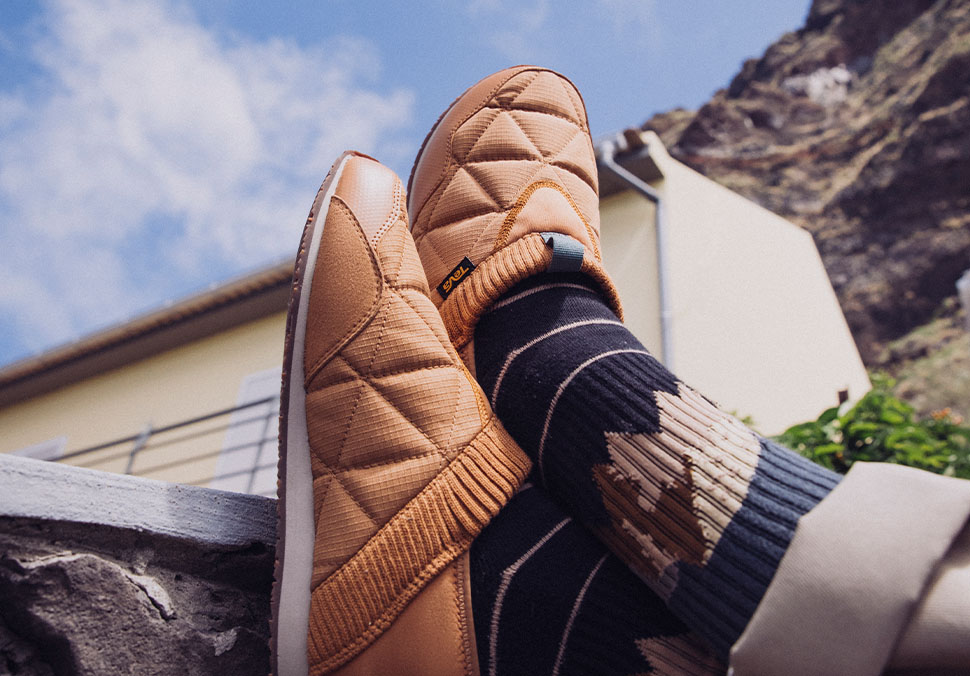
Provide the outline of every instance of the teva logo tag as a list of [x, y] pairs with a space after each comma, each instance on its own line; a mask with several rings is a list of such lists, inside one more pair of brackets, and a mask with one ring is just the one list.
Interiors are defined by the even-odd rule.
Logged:
[[443, 298], [447, 298], [460, 282], [467, 278], [468, 275], [475, 267], [467, 257], [464, 257], [460, 263], [455, 267], [444, 281], [436, 287]]

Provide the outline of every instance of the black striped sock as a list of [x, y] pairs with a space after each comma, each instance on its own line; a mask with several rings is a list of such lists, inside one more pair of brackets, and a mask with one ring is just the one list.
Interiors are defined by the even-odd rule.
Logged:
[[625, 561], [692, 629], [704, 637], [723, 660], [749, 621], [788, 546], [799, 518], [816, 504], [837, 484], [838, 476], [758, 436], [686, 386], [654, 359], [617, 319], [581, 275], [544, 275], [529, 278], [513, 289], [480, 320], [474, 336], [477, 377], [503, 424], [535, 462], [535, 473], [544, 488]]
[[704, 645], [665, 607], [662, 600], [577, 522], [568, 517], [540, 488], [528, 483], [474, 541], [471, 551], [471, 579], [473, 612], [481, 675], [486, 676], [531, 675], [676, 673], [701, 675], [724, 674], [724, 669]]

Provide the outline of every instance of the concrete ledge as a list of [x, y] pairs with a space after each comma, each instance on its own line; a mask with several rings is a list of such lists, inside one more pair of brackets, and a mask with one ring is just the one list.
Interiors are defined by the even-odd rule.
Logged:
[[107, 473], [9, 455], [0, 454], [0, 516], [35, 518], [110, 526], [164, 535], [202, 544], [237, 545], [255, 542], [271, 545], [275, 543], [276, 501], [270, 498], [169, 483], [154, 480]]
[[0, 454], [0, 674], [105, 674], [109, 673], [192, 674], [268, 674], [268, 623], [275, 543], [275, 500], [100, 472]]

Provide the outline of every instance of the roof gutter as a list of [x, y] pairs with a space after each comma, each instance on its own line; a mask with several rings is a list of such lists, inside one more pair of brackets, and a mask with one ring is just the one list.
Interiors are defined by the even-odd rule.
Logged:
[[671, 332], [672, 314], [669, 292], [669, 282], [666, 264], [666, 223], [664, 206], [659, 193], [647, 183], [616, 162], [615, 157], [619, 149], [615, 140], [607, 140], [597, 144], [598, 162], [601, 168], [605, 169], [636, 192], [655, 205], [655, 224], [657, 243], [657, 260], [660, 309], [660, 323], [662, 354], [661, 361], [669, 370], [674, 371], [674, 364]]

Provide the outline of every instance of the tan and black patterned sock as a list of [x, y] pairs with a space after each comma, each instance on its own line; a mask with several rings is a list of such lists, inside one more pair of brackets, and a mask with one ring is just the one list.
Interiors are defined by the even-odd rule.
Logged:
[[704, 637], [723, 660], [741, 633], [762, 597], [792, 537], [799, 518], [814, 507], [838, 482], [838, 476], [763, 438], [686, 386], [651, 356], [602, 301], [597, 291], [581, 275], [545, 274], [529, 278], [510, 291], [483, 316], [475, 330], [475, 358], [478, 379], [502, 423], [533, 460], [535, 480], [635, 571], [691, 629]]

